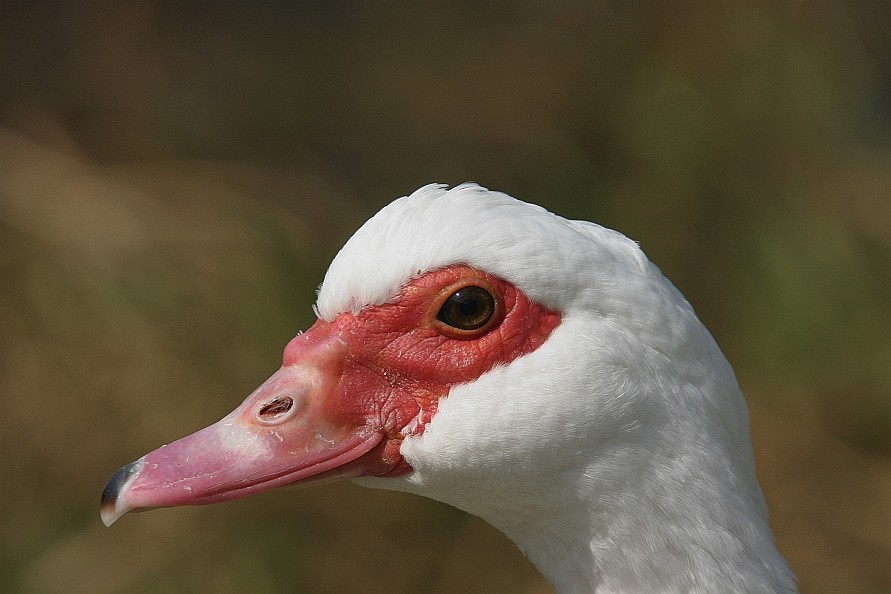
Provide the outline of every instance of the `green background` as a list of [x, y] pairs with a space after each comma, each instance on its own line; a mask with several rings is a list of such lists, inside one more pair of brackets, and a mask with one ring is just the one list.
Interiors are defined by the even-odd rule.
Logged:
[[98, 521], [98, 497], [104, 482], [120, 465], [223, 416], [278, 366], [283, 344], [314, 320], [310, 306], [328, 263], [356, 227], [388, 201], [428, 182], [476, 181], [571, 217], [593, 220], [632, 236], [688, 297], [731, 360], [751, 404], [756, 456], [780, 547], [808, 592], [888, 592], [891, 586], [891, 104], [891, 4], [883, 2], [314, 3], [78, 2], [0, 3], [0, 591], [29, 593], [306, 592], [546, 593], [550, 589], [507, 539], [476, 518], [424, 499], [344, 484], [272, 493], [219, 506], [165, 510], [126, 517], [109, 530]]

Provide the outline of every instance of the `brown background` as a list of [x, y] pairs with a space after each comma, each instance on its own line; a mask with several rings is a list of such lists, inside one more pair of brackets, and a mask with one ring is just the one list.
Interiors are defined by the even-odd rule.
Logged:
[[891, 11], [888, 3], [451, 3], [70, 2], [0, 3], [0, 590], [25, 593], [308, 592], [547, 592], [549, 588], [509, 542], [483, 522], [431, 501], [343, 484], [267, 495], [214, 507], [165, 510], [126, 517], [109, 530], [98, 522], [98, 496], [112, 471], [145, 452], [221, 417], [277, 367], [282, 345], [314, 319], [309, 306], [329, 260], [354, 229], [384, 203], [427, 182], [478, 181], [572, 217], [595, 220], [635, 238], [690, 299], [731, 360], [751, 403], [756, 454], [780, 547], [808, 592], [891, 592], [891, 272]]

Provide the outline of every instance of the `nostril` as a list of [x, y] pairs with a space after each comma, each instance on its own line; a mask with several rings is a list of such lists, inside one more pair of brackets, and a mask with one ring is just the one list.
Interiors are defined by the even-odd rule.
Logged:
[[293, 398], [286, 396], [278, 396], [260, 409], [258, 414], [263, 421], [270, 421], [274, 420], [291, 409], [293, 405]]

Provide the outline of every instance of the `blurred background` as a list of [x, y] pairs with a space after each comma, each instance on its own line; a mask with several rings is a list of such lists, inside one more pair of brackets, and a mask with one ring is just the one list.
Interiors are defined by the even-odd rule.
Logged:
[[125, 462], [222, 417], [279, 365], [282, 346], [314, 320], [310, 306], [330, 259], [359, 224], [390, 200], [429, 182], [476, 181], [571, 217], [598, 221], [632, 236], [688, 297], [735, 367], [751, 406], [756, 453], [777, 539], [806, 592], [891, 592], [891, 38], [891, 4], [886, 2], [692, 3], [636, 2], [480, 3], [2, 2], [0, 13], [0, 591], [30, 593], [348, 592], [543, 593], [552, 591], [510, 542], [482, 521], [429, 500], [343, 484], [271, 494], [218, 506], [165, 510], [125, 517], [109, 530], [98, 521], [98, 497], [108, 476]]

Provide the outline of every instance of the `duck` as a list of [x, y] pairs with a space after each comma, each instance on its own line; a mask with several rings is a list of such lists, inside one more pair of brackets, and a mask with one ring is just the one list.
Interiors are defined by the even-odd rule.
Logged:
[[763, 493], [756, 477], [747, 406], [731, 366], [686, 299], [630, 238], [595, 223], [565, 219], [543, 208], [470, 182], [452, 187], [432, 183], [390, 203], [360, 227], [334, 258], [317, 293], [315, 324], [286, 344], [281, 367], [222, 420], [151, 452], [113, 473], [101, 496], [101, 518], [108, 527], [130, 510], [223, 502], [287, 485], [305, 486], [346, 478], [368, 487], [408, 492], [441, 501], [484, 519], [511, 539], [560, 594], [660, 592], [797, 592], [796, 578], [775, 545]]

